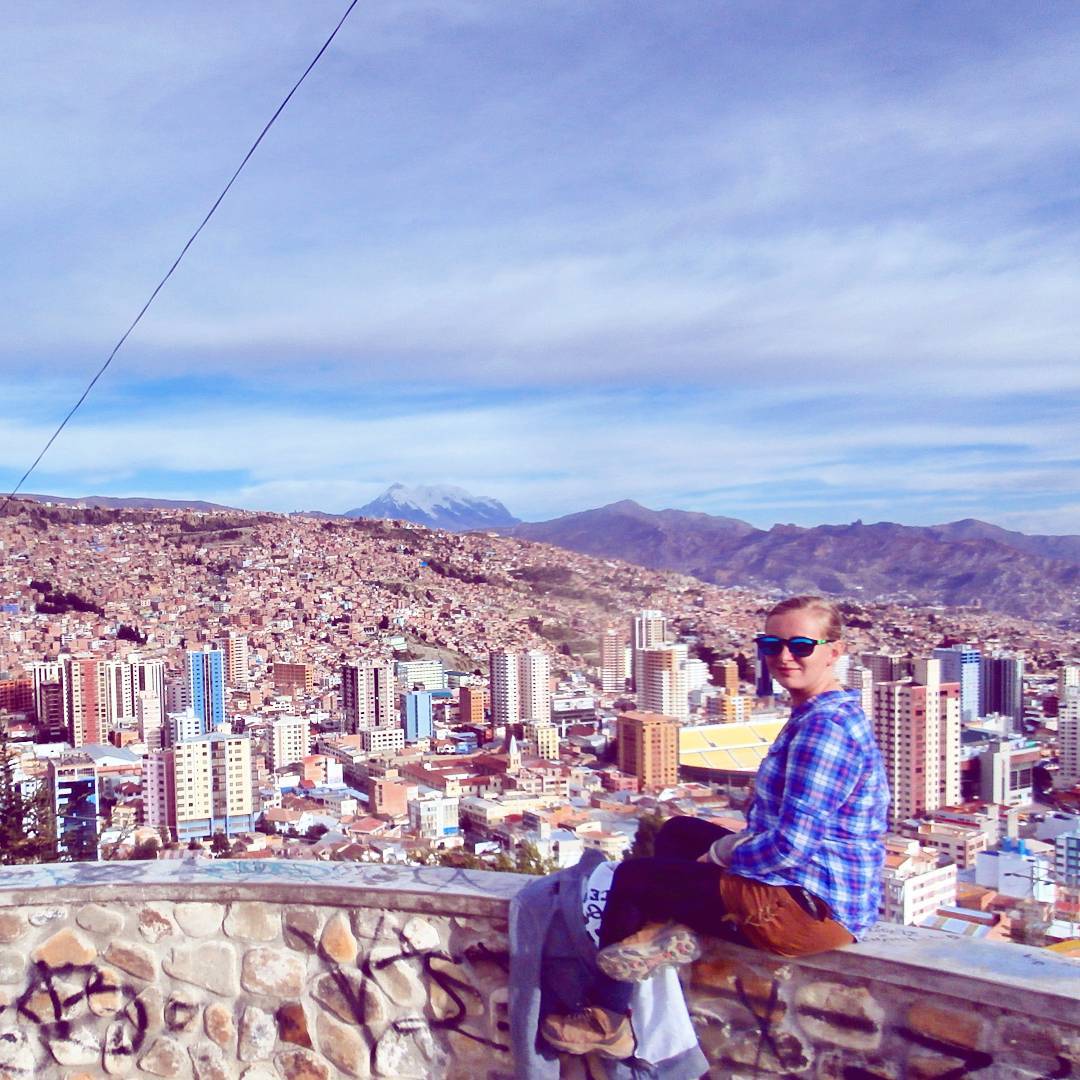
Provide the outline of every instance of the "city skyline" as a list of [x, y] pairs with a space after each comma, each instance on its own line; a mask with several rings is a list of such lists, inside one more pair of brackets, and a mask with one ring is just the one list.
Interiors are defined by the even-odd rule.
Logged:
[[[153, 308], [27, 485], [32, 492], [194, 498], [258, 509], [336, 511], [363, 504], [391, 483], [452, 483], [501, 500], [524, 519], [546, 518], [623, 498], [738, 517], [760, 526], [882, 519], [925, 525], [972, 516], [1032, 533], [1080, 533], [1077, 475], [1076, 212], [1070, 169], [1080, 13], [1059, 3], [1023, 12], [972, 3], [934, 11], [845, 4], [798, 13], [780, 5], [628, 11], [614, 5], [460, 3], [359, 6]], [[9, 406], [0, 425], [0, 482], [9, 491], [97, 368], [346, 5], [318, 0], [300, 10], [284, 4], [186, 5], [182, 15], [119, 3], [102, 12], [45, 4], [11, 14], [12, 61], [0, 77], [9, 102], [5, 288], [11, 311], [0, 351], [0, 383]]]

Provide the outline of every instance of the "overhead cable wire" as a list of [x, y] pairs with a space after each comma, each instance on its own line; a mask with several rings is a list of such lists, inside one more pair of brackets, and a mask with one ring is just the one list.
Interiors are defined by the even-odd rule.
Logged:
[[0, 504], [0, 515], [4, 512], [11, 500], [20, 490], [54, 442], [86, 399], [95, 385], [111, 364], [115, 356], [146, 313], [199, 235], [210, 220], [268, 132], [299, 88], [324, 54], [360, 0], [352, 0], [333, 30], [267, 122], [202, 220], [188, 239], [168, 270], [158, 283], [132, 322], [117, 342], [105, 361], [91, 379], [78, 399], [65, 416], [32, 463], [17, 483]]

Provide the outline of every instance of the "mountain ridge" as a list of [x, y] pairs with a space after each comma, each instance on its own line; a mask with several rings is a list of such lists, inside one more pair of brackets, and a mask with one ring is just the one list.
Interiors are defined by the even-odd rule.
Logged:
[[674, 510], [651, 511], [628, 499], [602, 507], [536, 523], [522, 523], [507, 531], [514, 536], [564, 547], [593, 556], [617, 558], [658, 570], [675, 570], [718, 585], [746, 585], [864, 597], [906, 597], [919, 602], [965, 606], [976, 605], [1017, 615], [1080, 622], [1080, 537], [1033, 536], [1014, 532], [973, 519], [936, 526], [908, 526], [890, 522], [811, 526], [778, 524], [764, 531], [738, 519]]

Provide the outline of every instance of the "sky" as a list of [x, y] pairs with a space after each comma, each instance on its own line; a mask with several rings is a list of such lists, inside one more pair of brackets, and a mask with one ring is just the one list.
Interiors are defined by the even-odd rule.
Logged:
[[[519, 518], [542, 519], [623, 499], [742, 518], [760, 527], [856, 520], [932, 524], [971, 516], [1031, 533], [1080, 533], [1080, 63], [1080, 5], [944, 4], [561, 0], [361, 0], [173, 276], [23, 490], [56, 494], [199, 498], [252, 509], [347, 511], [393, 484], [454, 484], [503, 501]], [[4, 164], [0, 274], [0, 485], [14, 485], [135, 316], [258, 134], [347, 7], [347, 0], [36, 2], [6, 10], [0, 141]]]

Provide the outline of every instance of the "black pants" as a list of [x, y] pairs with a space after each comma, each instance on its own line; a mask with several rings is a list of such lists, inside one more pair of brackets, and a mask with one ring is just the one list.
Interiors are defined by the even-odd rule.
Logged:
[[649, 922], [675, 920], [701, 933], [733, 940], [742, 940], [733, 923], [721, 921], [725, 912], [719, 886], [722, 869], [714, 863], [696, 861], [719, 838], [732, 831], [697, 818], [675, 817], [665, 822], [655, 837], [655, 856], [622, 862], [616, 868], [599, 930], [600, 946], [604, 947], [634, 934]]

